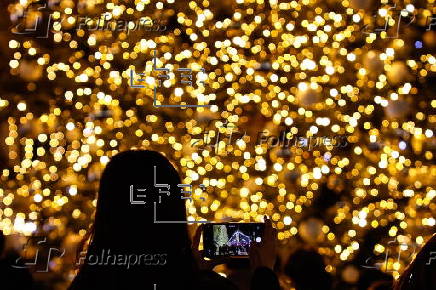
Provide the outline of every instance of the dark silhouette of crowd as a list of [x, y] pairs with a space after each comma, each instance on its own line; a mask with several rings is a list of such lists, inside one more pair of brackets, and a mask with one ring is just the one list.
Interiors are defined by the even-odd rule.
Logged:
[[[364, 273], [354, 285], [335, 282], [339, 280], [327, 271], [325, 259], [315, 248], [303, 247], [294, 250], [285, 262], [278, 259], [276, 239], [277, 234], [270, 220], [265, 216], [265, 230], [260, 243], [251, 243], [248, 259], [234, 259], [227, 257], [208, 259], [203, 257], [203, 252], [200, 248], [202, 231], [202, 226], [198, 227], [191, 240], [187, 223], [179, 222], [187, 220], [184, 199], [172, 198], [180, 195], [180, 190], [177, 186], [181, 181], [178, 173], [168, 159], [158, 152], [141, 150], [120, 152], [107, 164], [100, 181], [95, 218], [87, 239], [86, 256], [70, 286], [70, 290], [88, 290], [149, 289], [164, 290], [168, 289], [205, 290], [278, 290], [283, 289], [310, 290], [330, 290], [355, 289], [382, 290], [386, 289], [403, 290], [436, 290], [436, 236], [432, 237], [422, 248], [415, 258], [396, 282], [380, 271]], [[4, 253], [4, 237], [0, 234], [0, 249], [2, 254], [0, 262], [0, 288], [5, 290], [20, 289], [32, 289], [32, 279], [28, 271], [20, 271], [10, 267], [11, 262], [16, 256], [10, 257]], [[133, 185], [147, 188], [161, 182], [169, 185], [168, 191], [164, 191], [162, 204], [158, 214], [150, 204], [132, 204], [129, 200], [129, 187]], [[150, 255], [150, 261], [157, 261], [147, 265], [135, 263], [126, 267], [125, 263], [118, 263], [116, 257], [113, 263], [94, 263], [93, 258], [108, 250], [119, 257]], [[225, 277], [214, 271], [215, 266], [225, 264], [229, 274]], [[161, 192], [157, 190], [141, 193], [152, 197]], [[290, 281], [285, 286], [283, 280]], [[156, 182], [155, 173], [159, 177]], [[164, 221], [179, 221], [178, 223]]]

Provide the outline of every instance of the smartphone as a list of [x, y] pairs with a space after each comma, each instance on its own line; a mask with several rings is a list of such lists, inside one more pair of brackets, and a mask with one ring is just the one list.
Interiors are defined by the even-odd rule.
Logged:
[[264, 230], [264, 223], [211, 223], [209, 224], [205, 224], [203, 230], [203, 240], [204, 256], [209, 258], [226, 257], [240, 257], [238, 258], [248, 257], [250, 245], [254, 242], [261, 242]]

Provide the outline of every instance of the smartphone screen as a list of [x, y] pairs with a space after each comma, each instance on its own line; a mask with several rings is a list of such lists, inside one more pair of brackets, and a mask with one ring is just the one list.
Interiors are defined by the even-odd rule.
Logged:
[[239, 257], [247, 257], [251, 243], [256, 242], [261, 242], [264, 228], [264, 223], [214, 223], [204, 225], [203, 236], [204, 256], [211, 258], [226, 256]]

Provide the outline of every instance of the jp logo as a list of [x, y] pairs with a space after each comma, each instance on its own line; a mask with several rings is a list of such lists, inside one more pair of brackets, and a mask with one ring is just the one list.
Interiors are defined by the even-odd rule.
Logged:
[[[15, 262], [15, 265], [10, 266], [17, 269], [30, 268], [36, 269], [40, 266], [44, 266], [42, 270], [36, 270], [36, 272], [49, 272], [49, 264], [53, 253], [61, 253], [56, 257], [62, 257], [65, 253], [65, 249], [62, 250], [55, 248], [50, 247], [47, 256], [45, 252], [39, 255], [41, 247], [46, 243], [46, 237], [31, 237], [23, 247], [23, 248], [25, 254], [29, 246], [29, 242], [36, 238], [41, 238], [41, 240], [37, 242], [36, 251], [34, 258], [30, 261], [24, 263], [19, 261], [23, 258], [22, 257], [18, 257]], [[42, 255], [45, 260], [41, 262], [41, 257]], [[25, 259], [28, 260], [30, 259]]]
[[[52, 14], [49, 13], [50, 9], [49, 9], [47, 4], [47, 0], [42, 0], [42, 1], [31, 3], [23, 13], [20, 18], [22, 21], [12, 28], [12, 33], [14, 34], [32, 36], [38, 38], [48, 38], [49, 30], [52, 24]], [[32, 6], [36, 6], [41, 6], [34, 10], [27, 10]]]
[[[404, 19], [408, 19], [406, 26], [408, 26], [415, 20], [416, 16], [415, 14], [411, 14], [408, 10], [404, 9], [400, 10], [396, 8], [396, 3], [394, 6], [384, 10], [385, 11], [382, 15], [378, 13], [373, 15], [374, 21], [373, 28], [369, 23], [362, 27], [363, 34], [379, 33], [384, 32], [386, 33], [386, 38], [399, 38], [400, 27]], [[375, 23], [377, 23], [377, 19], [380, 15], [383, 19], [385, 24], [381, 27], [377, 27]], [[396, 23], [396, 27], [393, 27], [393, 30], [395, 30], [395, 34], [390, 33], [388, 36], [388, 31], [392, 25], [391, 23]], [[398, 16], [396, 20], [392, 17]], [[392, 11], [392, 13], [389, 12]]]
[[[382, 269], [383, 266], [385, 266], [385, 271], [388, 272], [393, 272], [390, 270], [388, 270], [388, 261], [390, 257], [389, 253], [392, 245], [398, 242], [396, 242], [396, 240], [393, 241], [388, 242], [388, 248], [387, 246], [385, 257], [383, 262], [374, 263], [373, 262], [371, 266], [371, 260], [378, 259], [375, 256], [367, 258], [365, 261], [365, 265], [360, 265], [364, 268], [371, 269]], [[399, 246], [399, 247], [397, 259], [397, 262], [399, 262], [401, 257], [401, 252], [410, 247], [407, 244], [403, 243], [397, 245]], [[416, 248], [416, 244], [412, 244], [411, 248], [413, 249], [412, 253], [408, 256], [411, 257], [415, 254]]]
[[428, 26], [426, 30], [427, 31], [433, 30], [432, 27], [436, 27], [436, 14], [431, 15], [433, 16], [428, 16], [427, 19]]

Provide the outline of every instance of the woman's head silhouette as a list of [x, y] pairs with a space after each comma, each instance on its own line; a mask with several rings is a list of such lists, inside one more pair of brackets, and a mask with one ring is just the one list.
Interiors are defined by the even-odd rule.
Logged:
[[[178, 237], [186, 230], [186, 226], [173, 224], [158, 225], [154, 223], [154, 202], [156, 202], [159, 210], [158, 216], [159, 220], [169, 220], [176, 221], [186, 220], [185, 204], [181, 197], [180, 188], [176, 186], [181, 183], [180, 176], [165, 156], [153, 151], [127, 151], [116, 155], [108, 164], [101, 178], [94, 225], [95, 229], [93, 241], [96, 245], [107, 246], [112, 244], [128, 246], [130, 251], [135, 243], [143, 248], [145, 243], [150, 246], [156, 241], [158, 246], [167, 243], [169, 248], [173, 243], [161, 240], [165, 237], [172, 238], [176, 233]], [[159, 194], [159, 190], [154, 184], [155, 179], [157, 184], [168, 184], [170, 196], [165, 193]], [[133, 190], [133, 201], [145, 201], [145, 204], [132, 204], [130, 190]], [[161, 196], [161, 203], [159, 203], [159, 195]], [[135, 240], [128, 240], [133, 236]], [[167, 191], [164, 187], [161, 191]], [[154, 171], [156, 167], [156, 177]], [[143, 189], [146, 191], [137, 191]]]
[[417, 289], [422, 290], [431, 290], [435, 289], [436, 281], [436, 234], [433, 235], [422, 248], [418, 253], [414, 259], [404, 271], [400, 277], [395, 284], [394, 290], [413, 290]]
[[[189, 254], [190, 244], [186, 223], [154, 223], [154, 217], [161, 221], [186, 221], [186, 211], [184, 201], [181, 197], [181, 188], [176, 186], [182, 182], [177, 172], [165, 156], [157, 152], [145, 150], [120, 152], [108, 163], [101, 177], [94, 222], [90, 235], [90, 241], [85, 261], [70, 289], [84, 289], [95, 286], [111, 287], [108, 289], [124, 289], [127, 284], [142, 281], [152, 286], [151, 282], [165, 284], [170, 282], [164, 276], [186, 275], [193, 268]], [[136, 255], [137, 263], [127, 266], [124, 257]], [[169, 190], [164, 187], [156, 187], [155, 184], [169, 185]], [[149, 289], [143, 283], [142, 288], [138, 285], [138, 289]], [[154, 202], [159, 211], [154, 213]], [[117, 255], [114, 259], [111, 255]]]

